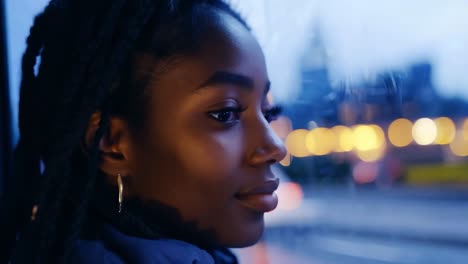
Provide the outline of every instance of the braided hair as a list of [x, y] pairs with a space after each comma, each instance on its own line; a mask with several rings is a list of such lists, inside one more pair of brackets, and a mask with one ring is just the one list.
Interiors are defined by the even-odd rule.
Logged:
[[[109, 116], [119, 116], [126, 119], [134, 130], [142, 127], [145, 116], [145, 86], [151, 74], [137, 74], [139, 65], [134, 58], [139, 53], [150, 54], [156, 62], [195, 51], [199, 42], [199, 28], [203, 26], [203, 21], [219, 12], [224, 12], [232, 16], [248, 29], [248, 25], [228, 4], [220, 0], [51, 0], [43, 12], [36, 17], [27, 40], [27, 47], [22, 60], [22, 78], [20, 94], [19, 118], [20, 140], [14, 152], [14, 185], [11, 189], [9, 210], [5, 215], [10, 219], [4, 238], [9, 241], [5, 252], [0, 261], [8, 261], [15, 250], [14, 263], [62, 263], [66, 261], [67, 253], [73, 242], [79, 237], [96, 181], [100, 159], [99, 142], [109, 129]], [[84, 158], [81, 144], [91, 115], [96, 112], [101, 112], [100, 123]], [[38, 211], [31, 222], [31, 209]]]

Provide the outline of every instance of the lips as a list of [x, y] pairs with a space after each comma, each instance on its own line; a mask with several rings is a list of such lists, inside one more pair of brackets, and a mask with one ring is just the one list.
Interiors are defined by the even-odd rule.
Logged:
[[269, 180], [265, 181], [260, 184], [239, 192], [235, 194], [235, 198], [239, 200], [242, 205], [257, 212], [263, 213], [271, 211], [275, 209], [278, 203], [278, 198], [274, 191], [278, 189], [279, 183], [279, 178]]

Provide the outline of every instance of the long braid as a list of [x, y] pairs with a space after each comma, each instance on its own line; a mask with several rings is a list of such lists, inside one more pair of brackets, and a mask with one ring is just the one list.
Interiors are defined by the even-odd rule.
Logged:
[[[87, 58], [92, 58], [87, 53], [92, 53], [93, 51], [91, 43], [85, 50], [86, 52], [77, 54], [79, 55], [83, 54], [78, 61], [78, 63], [69, 63], [75, 65], [71, 71], [69, 71], [74, 73], [70, 76], [70, 82], [65, 85], [56, 85], [57, 88], [61, 88], [65, 87], [68, 89], [61, 91], [57, 89], [54, 94], [63, 94], [63, 100], [58, 100], [51, 98], [50, 105], [53, 105], [56, 110], [51, 112], [61, 114], [62, 117], [50, 114], [49, 121], [45, 123], [50, 125], [48, 125], [50, 133], [44, 133], [50, 135], [48, 140], [44, 140], [44, 146], [43, 151], [44, 155], [50, 163], [54, 163], [53, 160], [63, 160], [63, 156], [71, 156], [71, 150], [76, 143], [76, 138], [74, 141], [73, 137], [65, 138], [61, 137], [57, 138], [57, 136], [66, 133], [62, 127], [68, 128], [72, 131], [82, 132], [82, 128], [75, 128], [77, 127], [66, 123], [66, 119], [72, 117], [73, 119], [80, 118], [85, 121], [86, 117], [73, 117], [74, 113], [65, 110], [68, 102], [72, 101], [73, 98], [77, 96], [77, 91], [84, 85], [83, 81], [79, 82], [80, 78], [83, 79], [83, 73], [86, 69]], [[56, 77], [57, 67], [44, 67], [44, 73], [42, 82], [46, 84], [51, 84]], [[87, 43], [85, 37], [92, 39], [91, 33], [89, 33], [91, 30], [85, 28], [80, 37], [83, 43]], [[57, 195], [53, 200], [57, 203], [61, 201], [60, 195], [64, 193], [65, 186], [62, 185]], [[91, 18], [87, 20], [89, 28], [92, 28], [95, 18], [91, 16]], [[48, 55], [46, 50], [44, 58], [45, 63], [49, 61], [47, 55]], [[65, 177], [69, 174], [64, 175], [56, 175], [56, 177]], [[56, 56], [51, 59], [61, 59]], [[75, 108], [79, 110], [79, 106], [75, 105]], [[52, 133], [55, 131], [62, 131], [58, 133]], [[49, 192], [46, 188], [45, 193]], [[57, 190], [53, 190], [54, 194]], [[59, 207], [58, 203], [55, 207]], [[54, 50], [51, 50], [53, 55]]]
[[[72, 218], [71, 232], [68, 239], [65, 241], [72, 241], [75, 237], [77, 235], [75, 230], [79, 230], [79, 225], [84, 214], [86, 207], [87, 201], [87, 197], [90, 196], [85, 194], [89, 192], [93, 189], [94, 183], [94, 176], [96, 172], [97, 162], [97, 158], [93, 157], [89, 164], [90, 169], [88, 173], [84, 174], [89, 177], [88, 181], [82, 189], [86, 191], [84, 191], [83, 199], [80, 199], [80, 204], [77, 210], [76, 216]], [[108, 78], [106, 83], [105, 75], [99, 77], [101, 83], [98, 84], [98, 86], [103, 87], [108, 87], [112, 76], [115, 71], [118, 70], [118, 65], [123, 63], [125, 58], [120, 58], [120, 62], [114, 60], [109, 63], [115, 67], [109, 70]], [[125, 50], [130, 48], [128, 44], [122, 41], [120, 46], [116, 48], [115, 54], [124, 54], [129, 52], [124, 52]], [[94, 94], [89, 97], [94, 98], [100, 98], [104, 97], [105, 93], [101, 87], [101, 89], [91, 89], [92, 91], [96, 91], [95, 93], [101, 92], [101, 95], [97, 94]], [[134, 41], [139, 32], [133, 31], [128, 31], [134, 35], [128, 38], [124, 38], [131, 40], [127, 42], [132, 42], [132, 37]], [[147, 13], [151, 10], [146, 7], [142, 5], [141, 9]], [[141, 28], [141, 25], [130, 23], [130, 27]], [[101, 67], [110, 62], [103, 60], [103, 62], [95, 64], [101, 64]], [[145, 21], [150, 14], [147, 14], [143, 16]], [[92, 83], [87, 87], [93, 87], [92, 79], [88, 81]], [[57, 197], [56, 201], [60, 201], [62, 197]], [[98, 140], [100, 140], [100, 135], [96, 135]], [[48, 234], [53, 233], [51, 229]], [[96, 70], [96, 72], [100, 72], [100, 70]], [[89, 100], [85, 100], [85, 101], [89, 103]], [[81, 133], [77, 135], [81, 137]]]
[[[64, 193], [63, 188], [64, 184], [59, 184], [59, 191], [57, 195], [49, 195], [50, 197], [44, 199], [41, 204], [48, 204], [50, 200], [53, 205], [51, 209], [52, 210], [47, 210], [47, 206], [41, 206], [38, 215], [39, 219], [44, 219], [42, 226], [43, 233], [48, 234], [49, 237], [39, 236], [43, 238], [39, 239], [43, 245], [43, 247], [47, 247], [49, 242], [53, 240], [55, 226], [53, 223], [59, 210], [60, 206], [61, 197]], [[25, 82], [30, 79], [23, 76], [24, 84], [22, 87], [22, 102], [30, 107], [32, 103], [24, 98], [29, 94], [31, 99], [32, 97], [33, 91], [28, 90], [35, 84]], [[47, 170], [46, 171], [46, 178], [51, 178], [66, 177], [67, 173], [63, 170], [54, 170], [52, 166], [46, 166], [52, 168]], [[51, 165], [56, 164], [56, 166], [66, 169], [68, 164], [60, 164], [60, 160], [67, 162], [66, 158], [64, 159], [62, 154], [62, 158], [57, 160], [51, 159], [48, 163]], [[32, 66], [36, 63], [28, 63], [24, 60], [23, 67], [23, 71], [26, 76], [28, 67]], [[33, 45], [29, 42], [28, 50], [25, 55], [25, 58], [29, 58], [30, 54], [29, 50], [32, 50]], [[41, 23], [35, 23], [33, 30], [41, 27]], [[66, 181], [55, 179], [53, 182], [66, 183]], [[45, 12], [39, 17], [41, 18], [46, 17], [47, 12]], [[35, 34], [31, 33], [31, 37], [28, 39], [34, 39]], [[53, 192], [58, 191], [54, 188], [48, 188]], [[32, 124], [31, 120], [23, 123], [27, 124]], [[32, 131], [34, 130], [25, 128], [21, 130]], [[24, 161], [17, 160], [24, 166]], [[21, 143], [17, 149], [17, 150], [21, 150]], [[42, 61], [47, 63], [47, 58]], [[46, 184], [46, 186], [51, 186], [51, 184]], [[33, 106], [31, 109], [35, 110]], [[60, 165], [66, 165], [64, 166], [58, 166]], [[49, 214], [46, 213], [49, 211]]]
[[[47, 242], [57, 239], [55, 233], [60, 231], [55, 229], [60, 227], [60, 225], [50, 225], [50, 221], [54, 220], [58, 217], [65, 217], [62, 215], [57, 215], [58, 212], [62, 211], [61, 208], [64, 207], [63, 202], [63, 198], [65, 194], [70, 187], [69, 185], [61, 184], [58, 190], [51, 190], [54, 192], [51, 196], [53, 205], [50, 209], [50, 215], [44, 215], [44, 219], [48, 219], [47, 223], [44, 223], [42, 230], [44, 230], [40, 236], [43, 243], [42, 248], [39, 252], [48, 252], [44, 250], [51, 246]], [[80, 129], [74, 129], [80, 133], [70, 133], [66, 132], [61, 134], [69, 136], [59, 141], [66, 142], [77, 142], [76, 137], [80, 137], [81, 132]], [[49, 155], [54, 157], [53, 153], [61, 153], [62, 158], [64, 154], [64, 150], [70, 150], [72, 146], [67, 146], [66, 147], [67, 143], [63, 144], [56, 144], [57, 149], [50, 152]], [[91, 167], [90, 171], [96, 171], [97, 163], [97, 159], [93, 157], [90, 161], [89, 166]], [[70, 178], [72, 172], [66, 173], [63, 169], [60, 173], [56, 173], [55, 176], [65, 178]], [[79, 116], [75, 117], [72, 117], [72, 119], [83, 120], [87, 120], [85, 116], [89, 116], [89, 113], [82, 113], [85, 118]], [[78, 217], [69, 217], [75, 222], [80, 222], [80, 213], [78, 213]], [[82, 188], [86, 186], [74, 186], [81, 188], [85, 190], [92, 188], [93, 184], [91, 180], [88, 188]], [[75, 127], [83, 127], [81, 124], [75, 125], [68, 123], [68, 127], [72, 128]], [[92, 99], [102, 97], [95, 94], [90, 94], [92, 95], [87, 95]], [[69, 90], [73, 90], [73, 88], [79, 89], [79, 87], [72, 85], [68, 86]], [[83, 211], [85, 206], [79, 206], [78, 212]], [[67, 182], [73, 182], [73, 178], [67, 181], [61, 180], [62, 183]], [[92, 176], [94, 173], [85, 173], [84, 176]], [[72, 116], [72, 114], [66, 114], [67, 112], [62, 116]], [[115, 10], [110, 10], [115, 13], [120, 10]], [[61, 128], [55, 127], [55, 131], [59, 130]], [[100, 87], [106, 87], [106, 84], [104, 84]], [[89, 178], [93, 181], [93, 176]], [[82, 202], [81, 204], [86, 204], [86, 202]], [[59, 121], [56, 123], [61, 124], [61, 122]], [[75, 223], [70, 226], [74, 227]], [[74, 93], [70, 91], [71, 95]], [[50, 257], [46, 255], [45, 258]], [[102, 30], [105, 31], [106, 27]], [[85, 108], [91, 108], [92, 106]], [[67, 154], [71, 156], [71, 153]], [[65, 165], [64, 168], [68, 168]], [[66, 162], [68, 160], [63, 160]], [[86, 200], [86, 195], [84, 197]]]
[[[152, 9], [144, 5], [139, 9], [145, 13], [140, 19], [143, 21], [135, 21], [135, 23], [129, 23], [129, 30], [125, 31], [130, 35], [123, 38], [127, 41], [121, 41], [112, 53], [109, 60], [106, 60], [98, 56], [96, 62], [91, 65], [96, 68], [89, 71], [98, 73], [101, 72], [100, 67], [104, 67], [108, 64], [112, 66], [108, 70], [108, 74], [99, 77], [96, 75], [94, 76], [98, 78], [91, 78], [89, 87], [101, 87], [96, 91], [95, 98], [104, 98], [109, 91], [102, 89], [105, 87], [109, 87], [114, 77], [114, 73], [118, 72], [127, 59], [120, 54], [128, 54], [132, 47], [131, 43], [133, 43], [137, 38], [139, 32], [134, 30], [130, 30], [132, 28], [140, 29], [142, 25], [146, 21]], [[77, 238], [80, 227], [86, 212], [88, 202], [91, 196], [90, 193], [93, 191], [96, 179], [98, 160], [98, 145], [101, 138], [107, 130], [108, 114], [107, 110], [101, 113], [101, 122], [94, 138], [94, 141], [91, 148], [90, 161], [88, 164], [88, 171], [86, 175], [88, 178], [83, 189], [82, 199], [79, 199], [79, 205], [71, 224], [71, 233], [69, 234], [65, 244], [69, 245]]]
[[[54, 177], [56, 175], [66, 176], [68, 167], [66, 156], [64, 156], [60, 159], [53, 160], [53, 159], [44, 160], [47, 165], [44, 174], [41, 178], [43, 179], [43, 186], [47, 189], [41, 196], [39, 203], [40, 205], [37, 215], [38, 221], [34, 224], [39, 227], [42, 227], [43, 233], [55, 229], [55, 216], [56, 214], [54, 210], [48, 210], [47, 206], [42, 206], [50, 203], [52, 208], [56, 207], [57, 201], [56, 196], [50, 195], [47, 198], [47, 190], [53, 190], [53, 191], [62, 189], [66, 181], [61, 181]], [[44, 56], [47, 50], [43, 47], [43, 53], [41, 59], [41, 66], [38, 79], [35, 84], [22, 85], [22, 92], [27, 90], [27, 88], [35, 90], [29, 91], [29, 96], [37, 101], [44, 101], [37, 99], [41, 98], [33, 96], [39, 88], [51, 88], [49, 87], [40, 85], [37, 81], [42, 81], [43, 71], [49, 68], [47, 64], [48, 63], [47, 56]], [[53, 232], [50, 232], [52, 236], [46, 237], [41, 236], [41, 233], [31, 233], [32, 237], [41, 238], [39, 239], [32, 239], [39, 241], [41, 245], [36, 252], [43, 252], [42, 249], [53, 242]], [[43, 141], [45, 132], [44, 132], [37, 128], [33, 129], [29, 128], [28, 131], [36, 133], [43, 140], [36, 140], [36, 142]], [[35, 23], [33, 28], [40, 28], [44, 29], [48, 26], [46, 25]], [[31, 102], [28, 108], [34, 111], [40, 111], [41, 107], [31, 107]], [[50, 19], [54, 16], [45, 12], [42, 14], [45, 18], [47, 13]], [[30, 254], [34, 261], [38, 260], [40, 258], [34, 259], [35, 254]], [[38, 248], [33, 245], [27, 245], [33, 250], [33, 248]], [[60, 8], [63, 8], [65, 2], [61, 2]], [[51, 3], [47, 8], [53, 6], [54, 2]], [[55, 34], [49, 34], [49, 39]], [[24, 68], [27, 64], [23, 62], [23, 68]], [[23, 74], [28, 71], [23, 69]], [[22, 102], [27, 101], [22, 98]], [[56, 30], [57, 26], [52, 27]], [[43, 118], [41, 121], [45, 121]], [[44, 159], [44, 153], [42, 158]]]
[[[36, 77], [34, 69], [39, 55], [43, 46], [44, 39], [47, 34], [46, 30], [49, 17], [53, 14], [55, 1], [52, 1], [45, 9], [43, 13], [35, 17], [34, 25], [30, 30], [30, 34], [27, 40], [27, 48], [22, 59], [22, 78], [20, 94], [19, 120], [20, 139], [14, 153], [14, 180], [13, 185], [8, 188], [10, 191], [7, 198], [10, 206], [6, 212], [4, 217], [9, 219], [7, 225], [3, 226], [5, 231], [2, 235], [3, 239], [7, 240], [3, 250], [6, 255], [10, 255], [17, 232], [20, 232], [28, 221], [35, 198], [37, 194], [36, 189], [40, 176], [40, 159], [34, 132], [37, 127], [37, 116], [34, 110], [36, 105], [35, 101], [38, 91], [34, 90]], [[8, 257], [2, 256], [0, 261], [8, 260]]]

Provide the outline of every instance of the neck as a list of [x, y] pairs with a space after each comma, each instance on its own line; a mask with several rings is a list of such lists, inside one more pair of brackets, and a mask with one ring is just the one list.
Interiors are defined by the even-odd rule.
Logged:
[[110, 223], [123, 232], [131, 235], [151, 239], [167, 238], [181, 240], [196, 245], [201, 248], [206, 249], [219, 248], [211, 241], [215, 241], [214, 231], [200, 231], [195, 221], [185, 221], [182, 217], [177, 209], [163, 204], [156, 201], [143, 201], [137, 198], [125, 199], [123, 204], [121, 213], [118, 212], [119, 205], [117, 189], [110, 186], [106, 183], [103, 176], [98, 174], [98, 179], [91, 207], [90, 216], [97, 216]]

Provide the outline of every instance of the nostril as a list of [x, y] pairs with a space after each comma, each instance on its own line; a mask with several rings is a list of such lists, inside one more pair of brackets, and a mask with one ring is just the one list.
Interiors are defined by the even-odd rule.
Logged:
[[267, 164], [271, 165], [277, 163], [281, 160], [279, 154], [278, 149], [274, 149], [256, 148], [252, 155], [249, 161], [253, 164]]

